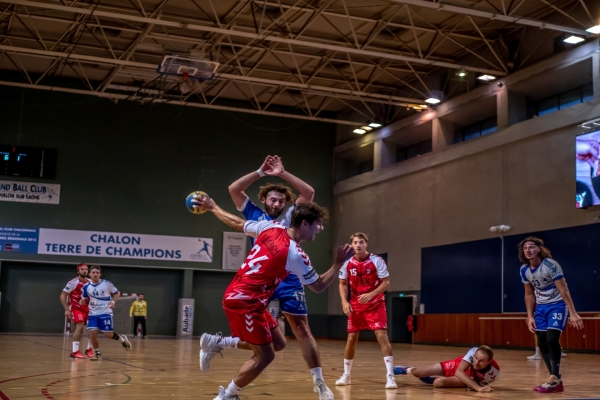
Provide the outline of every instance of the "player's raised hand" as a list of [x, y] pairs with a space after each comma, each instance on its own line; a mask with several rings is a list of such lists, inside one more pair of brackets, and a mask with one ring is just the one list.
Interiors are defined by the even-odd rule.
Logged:
[[272, 161], [273, 157], [269, 155], [265, 158], [265, 160], [259, 169], [260, 170], [264, 173], [267, 174], [269, 173], [266, 173], [272, 169]]
[[584, 328], [584, 324], [582, 318], [576, 313], [569, 315], [569, 321], [568, 321], [571, 326], [579, 330]]
[[270, 163], [270, 169], [266, 171], [264, 171], [266, 175], [270, 175], [274, 176], [279, 175], [285, 172], [283, 165], [282, 160], [279, 156], [276, 155], [271, 158]]
[[345, 245], [338, 247], [337, 251], [336, 252], [336, 263], [338, 263], [342, 264], [348, 260], [356, 253], [350, 244], [345, 244]]
[[209, 211], [215, 210], [216, 204], [213, 199], [206, 195], [202, 196], [192, 200], [193, 205]]
[[536, 332], [536, 326], [535, 319], [532, 317], [528, 317], [526, 322], [529, 330], [533, 333], [535, 334]]

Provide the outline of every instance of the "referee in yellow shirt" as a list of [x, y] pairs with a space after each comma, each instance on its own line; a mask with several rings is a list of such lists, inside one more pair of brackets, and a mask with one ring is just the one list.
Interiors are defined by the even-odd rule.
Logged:
[[144, 294], [138, 294], [137, 301], [133, 302], [130, 308], [130, 317], [133, 317], [134, 320], [133, 335], [137, 335], [137, 329], [138, 323], [141, 323], [142, 329], [143, 339], [146, 339], [146, 328], [147, 308], [147, 304], [144, 300]]

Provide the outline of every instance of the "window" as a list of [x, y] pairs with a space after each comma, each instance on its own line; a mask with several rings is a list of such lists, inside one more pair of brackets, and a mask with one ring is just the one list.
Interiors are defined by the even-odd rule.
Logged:
[[422, 155], [428, 153], [432, 151], [432, 140], [428, 140], [419, 143], [397, 149], [396, 156], [396, 162], [402, 161]]
[[545, 98], [533, 103], [533, 106], [530, 111], [530, 118], [534, 116], [542, 116], [553, 112], [562, 109], [591, 100], [593, 97], [593, 88], [592, 83], [590, 83], [568, 91], [564, 92]]
[[497, 131], [497, 121], [495, 116], [485, 120], [477, 122], [455, 130], [454, 135], [454, 143], [457, 143], [469, 140], [488, 134], [492, 133]]

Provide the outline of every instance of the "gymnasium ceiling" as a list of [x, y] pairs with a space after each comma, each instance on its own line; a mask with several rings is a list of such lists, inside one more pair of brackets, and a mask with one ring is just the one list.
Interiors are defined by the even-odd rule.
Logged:
[[[79, 93], [119, 100], [167, 102], [186, 106], [234, 110], [356, 125], [355, 121], [380, 120], [388, 122], [427, 104], [423, 101], [430, 97], [449, 98], [480, 84], [475, 78], [485, 73], [500, 78], [548, 56], [565, 46], [560, 39], [575, 34], [589, 41], [597, 37], [584, 30], [598, 24], [600, 1], [591, 0], [273, 0], [0, 0], [0, 85], [4, 85]], [[209, 81], [192, 81], [159, 75], [156, 71], [166, 53], [220, 62], [215, 78]], [[464, 78], [457, 76], [458, 71], [467, 72]]]

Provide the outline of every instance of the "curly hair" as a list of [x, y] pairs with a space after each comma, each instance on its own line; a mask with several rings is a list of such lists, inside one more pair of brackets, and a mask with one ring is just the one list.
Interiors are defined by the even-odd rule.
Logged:
[[296, 198], [295, 194], [294, 194], [290, 188], [280, 183], [276, 184], [268, 183], [264, 186], [259, 187], [258, 199], [261, 201], [266, 198], [269, 192], [274, 191], [284, 194], [286, 199], [286, 203], [291, 203], [295, 202]]
[[518, 255], [519, 259], [522, 263], [526, 264], [529, 262], [525, 256], [524, 251], [524, 246], [526, 242], [533, 242], [536, 246], [540, 248], [540, 252], [539, 255], [542, 260], [546, 258], [551, 258], [552, 256], [550, 250], [544, 246], [544, 241], [541, 239], [534, 236], [530, 236], [522, 240], [518, 245]]
[[305, 220], [312, 225], [316, 220], [320, 218], [325, 221], [329, 218], [329, 213], [327, 209], [313, 202], [304, 203], [297, 205], [292, 213], [290, 225], [291, 228], [299, 227], [302, 223]]

